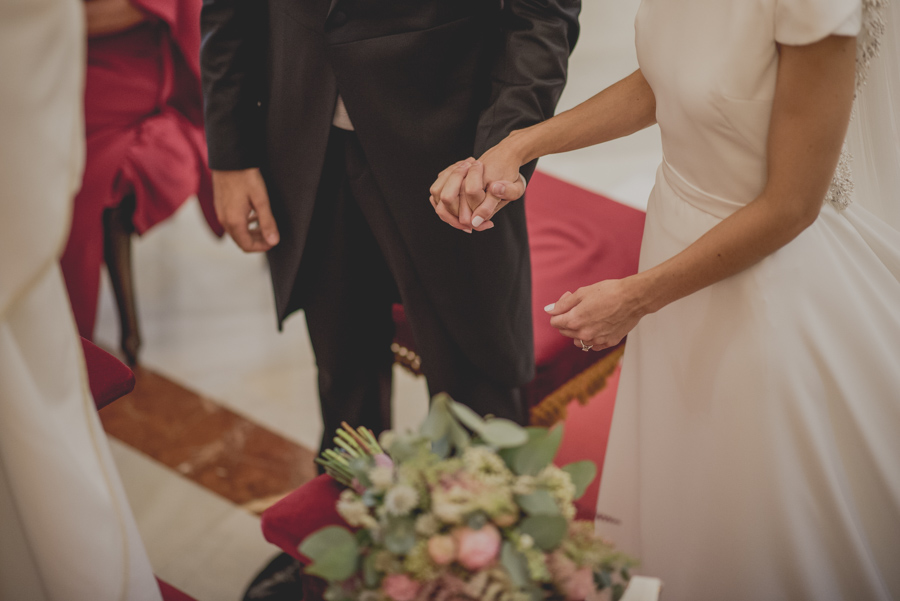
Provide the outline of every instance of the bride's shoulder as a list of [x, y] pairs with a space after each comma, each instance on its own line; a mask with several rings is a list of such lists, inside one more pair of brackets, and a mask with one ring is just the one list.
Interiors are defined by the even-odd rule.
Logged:
[[814, 43], [830, 35], [857, 35], [860, 31], [863, 0], [769, 0], [775, 28], [775, 38], [779, 43], [791, 45], [802, 45]]

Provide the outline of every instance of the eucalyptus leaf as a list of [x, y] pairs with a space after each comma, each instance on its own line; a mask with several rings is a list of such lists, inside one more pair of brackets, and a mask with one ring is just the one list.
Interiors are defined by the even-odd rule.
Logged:
[[338, 582], [348, 579], [356, 572], [359, 558], [359, 548], [355, 537], [350, 531], [338, 526], [329, 526], [318, 531], [305, 538], [298, 548], [300, 552], [314, 561], [306, 567], [305, 572], [332, 582]]
[[520, 475], [530, 475], [535, 476], [551, 463], [555, 457], [562, 439], [563, 427], [560, 425], [551, 430], [538, 429], [543, 432], [535, 432], [529, 431], [529, 438], [526, 444], [517, 450], [513, 465], [514, 471]]
[[508, 448], [517, 447], [528, 442], [528, 436], [526, 430], [521, 426], [510, 420], [499, 418], [494, 418], [486, 421], [484, 426], [480, 433], [481, 436], [488, 444], [497, 448]]
[[576, 500], [582, 497], [586, 490], [597, 474], [597, 467], [595, 463], [588, 460], [568, 464], [561, 469], [569, 474], [576, 489], [575, 496]]
[[417, 538], [415, 527], [415, 519], [410, 517], [390, 519], [386, 527], [384, 542], [385, 547], [392, 553], [397, 554], [406, 554], [412, 549], [416, 542]]
[[516, 549], [510, 541], [505, 541], [502, 546], [500, 560], [502, 565], [505, 569], [514, 585], [518, 588], [524, 588], [530, 581], [527, 561], [523, 554]]
[[441, 459], [446, 459], [450, 455], [451, 447], [451, 443], [448, 431], [448, 436], [442, 437], [432, 442], [432, 452]]
[[547, 490], [539, 489], [528, 495], [520, 495], [515, 498], [518, 505], [522, 508], [524, 512], [530, 515], [560, 515], [560, 510], [558, 504]]
[[363, 558], [362, 567], [363, 583], [369, 588], [376, 588], [379, 584], [381, 579], [378, 570], [376, 569], [377, 557], [375, 553], [370, 553]]
[[452, 419], [445, 396], [437, 395], [433, 401], [429, 412], [426, 418], [420, 427], [420, 434], [428, 439], [432, 441], [436, 441], [447, 436]]
[[469, 435], [463, 427], [457, 422], [453, 420], [450, 425], [449, 433], [448, 437], [453, 446], [460, 452], [467, 448], [471, 443]]
[[568, 528], [568, 523], [565, 517], [559, 515], [555, 516], [551, 515], [532, 515], [524, 519], [519, 527], [520, 531], [525, 534], [529, 534], [534, 540], [536, 546], [544, 551], [552, 551], [560, 544], [567, 534]]
[[454, 416], [464, 425], [472, 431], [476, 433], [481, 433], [486, 424], [485, 420], [473, 410], [467, 406], [455, 401], [450, 401], [450, 408]]

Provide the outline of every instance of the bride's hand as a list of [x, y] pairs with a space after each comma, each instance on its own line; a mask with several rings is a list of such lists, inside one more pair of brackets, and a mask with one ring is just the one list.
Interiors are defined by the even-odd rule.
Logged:
[[544, 308], [552, 317], [549, 323], [559, 330], [561, 334], [574, 339], [574, 344], [581, 348], [591, 347], [596, 351], [614, 346], [619, 343], [647, 312], [642, 301], [642, 296], [632, 277], [619, 280], [607, 280], [579, 289], [574, 293], [567, 292], [555, 303]]

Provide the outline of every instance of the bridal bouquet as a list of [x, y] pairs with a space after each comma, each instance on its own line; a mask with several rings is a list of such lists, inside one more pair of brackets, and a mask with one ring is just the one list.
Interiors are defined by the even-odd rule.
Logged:
[[354, 531], [333, 525], [314, 532], [301, 543], [299, 551], [312, 560], [305, 572], [328, 580], [327, 601], [525, 601], [554, 600], [582, 601], [596, 590], [610, 588], [614, 599], [622, 595], [633, 561], [614, 550], [610, 544], [595, 536], [591, 522], [574, 520], [576, 500], [596, 475], [596, 466], [588, 461], [557, 467], [552, 462], [561, 441], [562, 429], [523, 428], [508, 420], [482, 417], [444, 395], [436, 397], [427, 418], [417, 434], [383, 433], [377, 441], [369, 430], [345, 427], [336, 434], [337, 449], [326, 451], [318, 460], [332, 477], [346, 486], [337, 503], [337, 511]]

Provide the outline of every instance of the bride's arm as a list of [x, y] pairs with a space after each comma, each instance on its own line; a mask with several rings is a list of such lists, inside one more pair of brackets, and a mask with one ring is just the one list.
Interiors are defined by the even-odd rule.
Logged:
[[638, 70], [575, 107], [539, 124], [513, 132], [497, 146], [497, 151], [511, 153], [522, 165], [542, 156], [579, 149], [609, 141], [629, 135], [656, 123], [656, 103], [654, 94], [641, 71]]
[[554, 315], [550, 322], [564, 334], [600, 348], [618, 343], [643, 315], [654, 312], [674, 301], [748, 268], [791, 241], [816, 220], [835, 170], [848, 124], [853, 100], [856, 50], [855, 38], [832, 36], [809, 46], [782, 47], [768, 141], [768, 182], [760, 196], [721, 222], [680, 253], [656, 267], [622, 280], [608, 280], [563, 296], [549, 312]]

